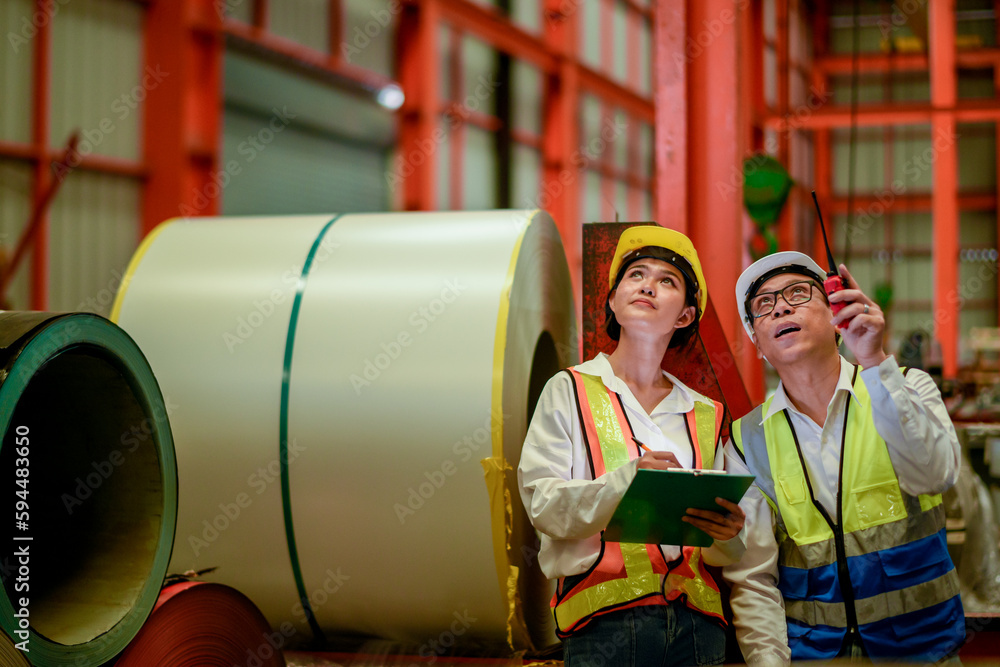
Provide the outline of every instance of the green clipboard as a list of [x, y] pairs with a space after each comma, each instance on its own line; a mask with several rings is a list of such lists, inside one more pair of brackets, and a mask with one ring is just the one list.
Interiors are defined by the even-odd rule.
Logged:
[[707, 547], [712, 545], [713, 538], [698, 528], [681, 520], [688, 507], [716, 511], [723, 509], [715, 501], [716, 496], [738, 503], [754, 480], [754, 475], [738, 475], [714, 471], [679, 469], [659, 470], [639, 469], [604, 531], [603, 540], [611, 542], [678, 545]]

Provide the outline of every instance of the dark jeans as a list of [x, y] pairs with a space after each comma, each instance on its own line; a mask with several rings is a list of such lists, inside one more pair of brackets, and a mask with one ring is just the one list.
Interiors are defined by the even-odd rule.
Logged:
[[725, 630], [704, 615], [692, 611], [679, 602], [668, 605], [639, 607], [613, 612], [599, 616], [564, 641], [564, 667], [656, 666], [683, 667], [693, 665], [722, 665], [725, 654]]

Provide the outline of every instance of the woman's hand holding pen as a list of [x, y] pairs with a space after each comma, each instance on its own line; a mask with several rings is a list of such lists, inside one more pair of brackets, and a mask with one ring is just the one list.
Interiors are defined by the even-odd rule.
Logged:
[[633, 437], [633, 440], [636, 444], [641, 452], [645, 452], [639, 459], [638, 468], [662, 470], [682, 467], [674, 454], [669, 452], [657, 451], [651, 451], [647, 445]]
[[705, 532], [716, 540], [725, 541], [737, 536], [744, 524], [745, 514], [739, 505], [722, 498], [716, 498], [716, 502], [729, 512], [724, 514], [719, 512], [688, 508], [686, 516], [681, 519]]
[[682, 467], [673, 453], [660, 451], [648, 451], [639, 458], [638, 468], [642, 468], [659, 470], [663, 470]]

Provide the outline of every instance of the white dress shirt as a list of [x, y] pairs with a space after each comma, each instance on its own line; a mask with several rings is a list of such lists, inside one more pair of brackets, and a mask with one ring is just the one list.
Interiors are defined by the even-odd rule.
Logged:
[[[878, 366], [858, 371], [871, 397], [871, 407], [876, 430], [885, 441], [901, 489], [911, 495], [940, 493], [952, 486], [957, 479], [960, 461], [960, 447], [956, 433], [937, 387], [929, 375], [919, 370], [910, 370], [904, 377], [894, 357], [889, 357]], [[723, 573], [733, 586], [731, 601], [737, 634], [744, 657], [749, 665], [788, 664], [790, 659], [783, 605], [777, 588], [777, 546], [774, 536], [774, 515], [755, 484], [743, 500], [750, 500], [752, 507], [747, 513], [746, 553], [740, 562], [726, 567]], [[837, 516], [836, 504], [845, 408], [849, 400], [860, 406], [851, 383], [855, 367], [841, 356], [841, 373], [823, 425], [818, 424], [794, 407], [780, 382], [762, 422], [786, 408], [796, 433], [816, 500], [823, 505], [835, 521]], [[747, 472], [731, 440], [726, 443], [727, 466], [734, 472]]]
[[[533, 525], [540, 534], [539, 564], [546, 577], [555, 578], [583, 573], [597, 560], [601, 546], [600, 532], [604, 529], [637, 471], [637, 459], [593, 480], [579, 417], [572, 380], [566, 373], [559, 373], [549, 380], [541, 394], [527, 433], [518, 468], [519, 486], [523, 504]], [[637, 438], [652, 450], [672, 452], [684, 468], [692, 468], [693, 454], [685, 423], [685, 414], [693, 409], [695, 401], [712, 403], [709, 399], [687, 387], [671, 374], [663, 373], [673, 384], [671, 392], [648, 414], [623, 381], [615, 376], [607, 355], [602, 354], [574, 368], [582, 373], [599, 376], [607, 387], [621, 396], [626, 415]], [[716, 543], [703, 551], [705, 561], [715, 566], [732, 562], [743, 553], [742, 533], [729, 541]], [[679, 546], [660, 545], [668, 563], [680, 555]], [[716, 455], [714, 464], [715, 469], [723, 469], [724, 457]]]

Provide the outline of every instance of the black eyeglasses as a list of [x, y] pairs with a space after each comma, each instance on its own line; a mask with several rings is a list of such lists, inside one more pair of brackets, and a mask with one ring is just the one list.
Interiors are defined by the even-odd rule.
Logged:
[[748, 309], [751, 316], [755, 319], [770, 314], [777, 304], [777, 297], [779, 293], [788, 305], [794, 306], [801, 305], [810, 301], [812, 296], [812, 288], [817, 285], [812, 281], [798, 281], [790, 284], [779, 290], [773, 292], [759, 293], [750, 300]]

